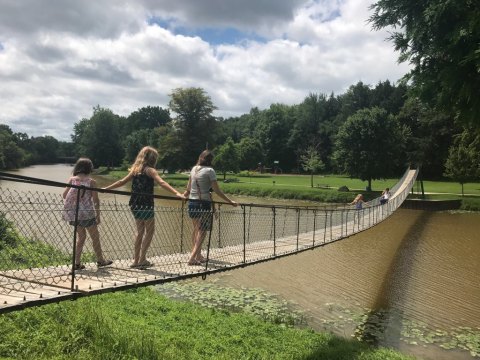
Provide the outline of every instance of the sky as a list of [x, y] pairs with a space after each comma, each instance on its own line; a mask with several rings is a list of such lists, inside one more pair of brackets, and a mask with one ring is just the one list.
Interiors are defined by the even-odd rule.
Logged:
[[202, 87], [217, 108], [214, 115], [226, 118], [247, 113], [254, 107], [265, 109], [274, 103], [299, 104], [311, 93], [340, 95], [359, 81], [372, 86], [387, 79], [396, 83], [408, 70], [407, 64], [398, 64], [398, 55], [388, 40], [388, 31], [373, 31], [369, 22], [371, 0], [84, 0], [0, 0], [0, 124], [7, 124], [15, 132], [24, 132], [31, 136], [51, 135], [60, 140], [69, 141], [75, 123], [91, 116], [96, 105], [110, 109], [116, 114], [126, 116], [144, 106], [168, 107], [169, 96], [175, 88]]

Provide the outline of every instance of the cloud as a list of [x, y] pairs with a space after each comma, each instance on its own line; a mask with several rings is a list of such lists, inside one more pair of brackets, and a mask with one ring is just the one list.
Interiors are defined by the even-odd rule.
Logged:
[[[237, 116], [249, 112], [252, 107], [266, 108], [273, 103], [297, 104], [310, 93], [342, 93], [351, 85], [360, 80], [369, 85], [384, 80], [396, 81], [408, 70], [406, 65], [398, 66], [392, 44], [384, 41], [388, 34], [372, 31], [366, 21], [369, 17], [368, 3], [354, 0], [288, 1], [232, 1], [208, 0], [200, 2], [192, 0], [160, 1], [141, 0], [136, 2], [106, 0], [88, 1], [32, 0], [18, 1], [8, 0], [0, 3], [0, 80], [0, 123], [8, 124], [14, 131], [25, 132], [32, 136], [51, 135], [62, 140], [69, 140], [75, 122], [92, 115], [92, 107], [99, 105], [125, 116], [143, 106], [167, 106], [170, 92], [177, 87], [203, 87], [218, 108], [216, 116]], [[152, 22], [153, 18], [166, 20]]]

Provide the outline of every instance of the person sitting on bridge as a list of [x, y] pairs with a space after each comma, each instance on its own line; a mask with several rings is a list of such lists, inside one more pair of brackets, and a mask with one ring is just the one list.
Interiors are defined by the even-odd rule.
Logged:
[[[75, 270], [80, 270], [85, 269], [85, 265], [81, 264], [81, 257], [86, 238], [87, 230], [92, 239], [93, 247], [97, 260], [97, 267], [104, 267], [112, 264], [113, 260], [106, 260], [103, 255], [98, 228], [100, 221], [99, 198], [97, 192], [89, 190], [70, 187], [66, 187], [63, 193], [64, 207], [63, 218], [73, 226], [76, 226], [76, 231], [78, 236], [76, 244], [75, 261]], [[91, 160], [87, 158], [79, 158], [74, 167], [73, 172], [73, 176], [68, 179], [68, 184], [73, 185], [89, 187], [95, 187], [97, 182], [89, 176], [93, 170], [93, 164]], [[78, 206], [77, 201], [78, 191], [81, 191]], [[78, 215], [76, 213], [78, 207]]]
[[380, 204], [382, 205], [388, 202], [389, 199], [391, 195], [390, 193], [390, 189], [388, 187], [382, 192], [380, 200]]
[[132, 192], [129, 203], [130, 208], [135, 219], [137, 231], [134, 248], [134, 263], [129, 267], [143, 269], [153, 265], [146, 259], [147, 251], [151, 244], [153, 237], [155, 228], [154, 217], [154, 181], [163, 188], [174, 194], [185, 201], [185, 197], [161, 178], [155, 167], [158, 159], [158, 151], [148, 145], [140, 150], [133, 165], [129, 170], [129, 174], [122, 179], [104, 188], [106, 190], [120, 187], [131, 180], [132, 182]]

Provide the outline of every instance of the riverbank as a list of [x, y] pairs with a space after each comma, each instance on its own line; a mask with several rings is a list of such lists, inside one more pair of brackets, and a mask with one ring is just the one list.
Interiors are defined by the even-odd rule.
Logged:
[[328, 333], [319, 333], [306, 329], [298, 329], [285, 325], [277, 325], [251, 315], [207, 308], [187, 302], [169, 300], [148, 288], [108, 294], [34, 308], [2, 315], [0, 319], [0, 357], [11, 359], [133, 359], [347, 359], [379, 360], [390, 359], [400, 360], [412, 358], [386, 348], [374, 348], [354, 340], [346, 340]]
[[[376, 191], [364, 191], [365, 183], [357, 179], [353, 179], [343, 176], [337, 176], [333, 175], [318, 177], [313, 188], [310, 185], [310, 175], [279, 175], [263, 174], [244, 176], [228, 175], [224, 182], [219, 174], [219, 181], [222, 189], [225, 193], [242, 196], [252, 196], [266, 198], [298, 200], [302, 200], [325, 203], [339, 203], [343, 204], [351, 202], [358, 193], [363, 193], [367, 201], [380, 196], [382, 189], [393, 186], [399, 179], [393, 179], [377, 180], [372, 182], [373, 189], [380, 189]], [[440, 182], [427, 181], [425, 186], [436, 193], [425, 194], [422, 198], [421, 194], [409, 195], [409, 199], [420, 199], [424, 201], [434, 201], [455, 200], [461, 204], [454, 207], [461, 210], [472, 211], [480, 211], [480, 183], [470, 183], [465, 186], [469, 195], [463, 196], [451, 192], [460, 185], [450, 182]], [[166, 174], [162, 177], [170, 184], [178, 189], [182, 189], [186, 187], [188, 180], [188, 174]], [[103, 168], [101, 174], [117, 179], [124, 177], [127, 173], [126, 171], [112, 170], [108, 171]], [[343, 187], [345, 191], [339, 191]]]

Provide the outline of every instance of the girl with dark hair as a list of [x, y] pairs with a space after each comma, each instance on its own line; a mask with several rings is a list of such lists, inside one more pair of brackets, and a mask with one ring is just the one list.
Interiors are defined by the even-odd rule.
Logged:
[[[63, 218], [73, 226], [76, 224], [77, 238], [75, 260], [75, 269], [80, 270], [85, 269], [85, 265], [81, 264], [81, 257], [86, 238], [87, 230], [92, 240], [93, 247], [97, 260], [97, 266], [102, 267], [113, 264], [112, 260], [105, 260], [101, 247], [98, 226], [100, 223], [100, 212], [99, 208], [100, 204], [97, 192], [89, 190], [70, 187], [66, 187], [63, 193], [64, 203], [64, 207]], [[93, 165], [90, 159], [86, 158], [80, 158], [76, 163], [73, 170], [73, 176], [69, 178], [68, 184], [93, 188], [96, 184], [95, 180], [89, 176], [93, 170]], [[81, 191], [78, 206], [77, 222], [75, 224], [75, 218], [77, 207], [77, 197], [78, 191]]]
[[218, 185], [216, 178], [216, 173], [212, 167], [213, 155], [209, 150], [204, 150], [200, 155], [196, 164], [191, 171], [186, 191], [184, 192], [184, 196], [188, 196], [189, 200], [188, 207], [188, 213], [193, 222], [194, 229], [192, 235], [193, 248], [190, 257], [188, 261], [188, 265], [199, 265], [206, 260], [201, 254], [201, 247], [207, 231], [211, 230], [212, 218], [212, 201], [210, 193], [211, 188], [221, 198], [233, 206], [238, 206], [236, 202], [228, 198], [221, 190]]

